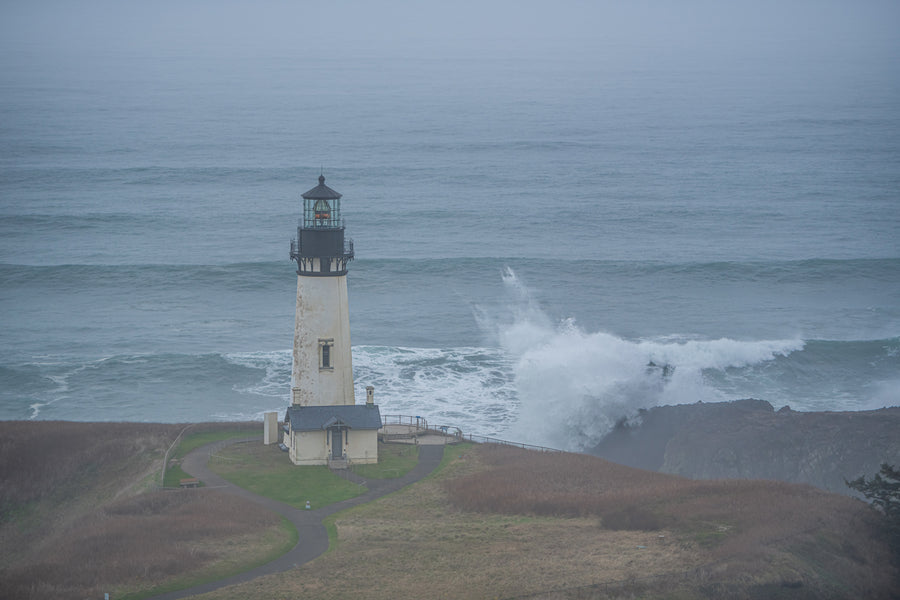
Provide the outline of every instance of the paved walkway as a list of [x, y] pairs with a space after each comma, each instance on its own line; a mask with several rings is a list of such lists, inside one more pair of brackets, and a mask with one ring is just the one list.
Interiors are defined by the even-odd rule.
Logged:
[[287, 518], [296, 527], [300, 539], [293, 549], [273, 561], [236, 575], [209, 583], [153, 597], [153, 600], [171, 600], [190, 597], [228, 586], [246, 582], [261, 576], [285, 571], [301, 565], [321, 555], [328, 547], [328, 535], [322, 522], [325, 517], [350, 507], [366, 503], [398, 490], [421, 479], [433, 471], [439, 464], [443, 455], [443, 446], [419, 446], [419, 462], [412, 470], [402, 477], [394, 479], [354, 479], [369, 488], [365, 494], [315, 510], [298, 509], [286, 504], [255, 494], [226, 481], [207, 468], [209, 457], [219, 451], [224, 446], [242, 441], [261, 441], [260, 436], [238, 440], [229, 440], [213, 443], [197, 448], [185, 457], [182, 464], [183, 470], [199, 479], [209, 488], [216, 488], [242, 497], [257, 503]]

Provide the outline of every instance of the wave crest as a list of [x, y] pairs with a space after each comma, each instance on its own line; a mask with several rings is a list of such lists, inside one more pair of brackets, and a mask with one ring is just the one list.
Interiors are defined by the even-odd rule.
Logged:
[[[704, 371], [743, 367], [767, 361], [803, 349], [805, 342], [798, 340], [757, 341], [680, 339], [675, 337], [632, 341], [605, 332], [585, 333], [571, 318], [554, 325], [538, 307], [527, 288], [511, 270], [507, 269], [503, 277], [513, 303], [513, 310], [492, 323], [500, 345], [514, 360], [513, 370], [516, 394], [520, 404], [518, 421], [513, 427], [514, 437], [536, 443], [578, 451], [595, 444], [620, 420], [637, 418], [639, 409], [664, 404], [679, 404], [724, 400], [722, 393], [705, 382]], [[482, 323], [491, 323], [487, 315], [481, 315]]]

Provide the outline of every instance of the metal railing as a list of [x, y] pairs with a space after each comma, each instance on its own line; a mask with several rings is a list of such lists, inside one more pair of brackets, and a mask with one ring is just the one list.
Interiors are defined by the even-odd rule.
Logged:
[[383, 426], [394, 424], [415, 427], [415, 434], [428, 433], [452, 437], [456, 440], [476, 443], [504, 445], [542, 452], [565, 452], [562, 450], [542, 446], [504, 440], [492, 437], [464, 433], [459, 427], [446, 425], [430, 427], [426, 419], [420, 416], [396, 415], [382, 415], [382, 422]]
[[543, 452], [561, 453], [566, 451], [558, 449], [542, 446], [510, 441], [491, 437], [469, 434], [462, 434], [460, 431], [459, 440], [468, 441], [476, 443], [489, 444], [495, 444], [516, 447], [528, 450]]
[[414, 426], [418, 429], [427, 430], [428, 426], [427, 420], [423, 417], [419, 416], [397, 415], [382, 415], [382, 426], [394, 424], [410, 426]]

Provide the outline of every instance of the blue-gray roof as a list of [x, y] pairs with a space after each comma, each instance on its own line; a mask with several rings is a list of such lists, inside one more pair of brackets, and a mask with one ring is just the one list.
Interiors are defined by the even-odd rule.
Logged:
[[287, 409], [285, 420], [291, 422], [291, 429], [295, 431], [311, 431], [324, 430], [334, 426], [343, 426], [353, 429], [363, 430], [370, 429], [376, 430], [382, 427], [382, 422], [378, 405], [334, 405], [332, 406], [292, 406]]
[[303, 199], [318, 200], [320, 199], [331, 200], [341, 199], [342, 195], [324, 184], [325, 178], [322, 174], [319, 177], [319, 184], [302, 195]]

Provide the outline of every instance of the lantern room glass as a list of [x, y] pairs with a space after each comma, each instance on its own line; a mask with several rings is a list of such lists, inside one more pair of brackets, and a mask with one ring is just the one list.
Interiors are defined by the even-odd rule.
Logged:
[[340, 199], [321, 199], [304, 199], [304, 218], [303, 227], [308, 228], [324, 228], [329, 229], [342, 227], [342, 223], [340, 217]]

